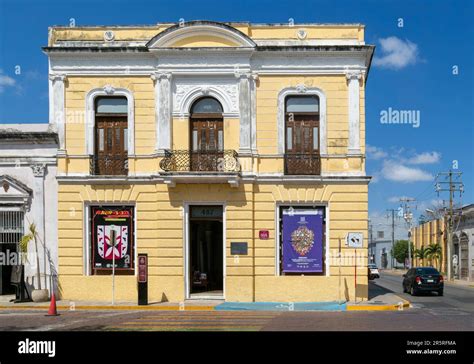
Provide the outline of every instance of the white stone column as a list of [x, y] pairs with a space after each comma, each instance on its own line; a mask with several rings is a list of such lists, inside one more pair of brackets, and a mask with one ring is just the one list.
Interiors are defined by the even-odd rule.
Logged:
[[157, 153], [163, 154], [165, 149], [171, 149], [171, 96], [172, 98], [171, 89], [171, 82], [172, 74], [169, 72], [156, 72], [150, 77], [153, 79], [155, 87], [155, 119], [156, 135], [155, 148]]
[[66, 77], [64, 75], [50, 74], [49, 79], [51, 82], [51, 86], [52, 90], [50, 93], [50, 98], [52, 95], [52, 99], [50, 101], [50, 119], [49, 123], [54, 127], [58, 134], [59, 142], [59, 149], [58, 153], [65, 152], [65, 89], [64, 85]]
[[360, 145], [360, 81], [362, 78], [361, 72], [351, 72], [345, 74], [348, 82], [348, 106], [349, 128], [349, 133], [348, 154], [361, 154]]
[[257, 119], [256, 121], [257, 115], [257, 93], [256, 89], [257, 89], [258, 74], [252, 73], [250, 80], [251, 108], [251, 149], [253, 154], [257, 154]]
[[[39, 238], [38, 245], [38, 251], [40, 263], [39, 271], [43, 273], [41, 277], [41, 286], [43, 289], [48, 288], [45, 284], [47, 285], [47, 279], [45, 279], [48, 270], [46, 252], [45, 248], [46, 244], [45, 223], [45, 201], [44, 180], [46, 172], [46, 164], [42, 163], [31, 165], [34, 177], [34, 187], [33, 189], [34, 193], [33, 206], [32, 206], [34, 215], [32, 223], [36, 224], [36, 229]], [[36, 282], [36, 273], [36, 269], [30, 273], [34, 276], [35, 286], [38, 289], [38, 282]], [[36, 260], [29, 263], [36, 264]]]
[[251, 133], [252, 129], [251, 124], [252, 119], [251, 114], [252, 107], [251, 102], [251, 86], [250, 84], [252, 76], [250, 73], [240, 73], [236, 75], [239, 80], [239, 102], [240, 130], [240, 134], [239, 155], [250, 155], [251, 153], [252, 140]]

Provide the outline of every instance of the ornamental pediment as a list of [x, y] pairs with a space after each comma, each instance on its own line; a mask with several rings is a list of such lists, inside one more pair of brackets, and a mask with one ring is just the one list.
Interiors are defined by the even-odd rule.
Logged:
[[167, 29], [154, 36], [147, 44], [148, 49], [171, 48], [224, 48], [228, 47], [237, 48], [254, 48], [256, 45], [253, 40], [243, 33], [235, 28], [223, 23], [204, 21], [192, 21], [194, 22], [180, 23]]

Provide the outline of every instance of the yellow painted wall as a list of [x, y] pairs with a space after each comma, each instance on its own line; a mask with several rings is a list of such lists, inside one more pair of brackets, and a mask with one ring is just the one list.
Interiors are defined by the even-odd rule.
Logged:
[[[298, 39], [296, 33], [300, 28], [307, 31], [307, 39], [356, 39], [360, 41], [364, 41], [364, 25], [319, 25], [315, 24], [309, 25], [300, 25], [296, 24], [293, 26], [287, 25], [267, 26], [248, 24], [237, 25], [234, 28], [254, 39]], [[116, 27], [112, 26], [108, 27], [53, 27], [51, 30], [51, 36], [49, 42], [50, 46], [61, 41], [79, 40], [86, 41], [104, 41], [104, 31], [109, 30], [113, 30], [116, 41], [148, 41], [158, 34], [176, 24], [161, 24], [156, 26], [128, 27]], [[187, 46], [185, 43], [176, 46]]]
[[[320, 202], [329, 205], [329, 256], [350, 231], [361, 231], [367, 237], [368, 193], [366, 184], [297, 185], [241, 183], [237, 189], [225, 184], [178, 184], [173, 189], [161, 183], [108, 185], [88, 184], [69, 184], [61, 182], [59, 188], [59, 275], [62, 297], [73, 300], [96, 300], [107, 301], [111, 299], [111, 278], [107, 276], [88, 276], [84, 274], [83, 251], [86, 238], [84, 228], [84, 209], [87, 204], [119, 202], [136, 204], [136, 241], [138, 253], [149, 253], [149, 301], [182, 301], [184, 297], [183, 202], [226, 201], [226, 300], [231, 301], [333, 301], [341, 298], [354, 300], [354, 263], [349, 258], [340, 265], [332, 260], [328, 276], [277, 276], [275, 266], [275, 211], [277, 202], [293, 203]], [[68, 75], [65, 87], [66, 135], [66, 149], [68, 157], [59, 159], [59, 174], [89, 173], [89, 162], [86, 155], [85, 128], [85, 97], [90, 90], [110, 85], [116, 88], [125, 88], [133, 92], [135, 116], [135, 157], [129, 159], [130, 174], [159, 172], [159, 157], [155, 157], [155, 106], [153, 81], [147, 76], [81, 77]], [[283, 173], [283, 159], [277, 155], [277, 112], [278, 94], [282, 89], [303, 83], [308, 87], [317, 87], [323, 90], [327, 99], [327, 137], [328, 153], [343, 155], [347, 152], [348, 136], [347, 83], [344, 75], [303, 77], [261, 75], [257, 84], [257, 145], [259, 158], [241, 158], [242, 170], [263, 173]], [[363, 27], [304, 26], [308, 31], [308, 39], [335, 38], [352, 38], [363, 39]], [[55, 28], [52, 32], [52, 42], [59, 40], [102, 40], [104, 28]], [[294, 39], [297, 27], [272, 27], [238, 25], [238, 29], [257, 39], [283, 38]], [[345, 156], [341, 158], [322, 158], [322, 172], [345, 172], [364, 171], [365, 158]], [[152, 27], [114, 28], [117, 40], [148, 40], [169, 25]], [[189, 149], [189, 118], [172, 118], [172, 149]], [[116, 297], [118, 301], [136, 301], [136, 276], [117, 276]], [[225, 149], [239, 150], [239, 118], [224, 118], [224, 139]], [[367, 244], [358, 253], [363, 256], [360, 266], [357, 293], [358, 299], [367, 299]], [[236, 260], [230, 253], [230, 241], [248, 241], [249, 255]], [[365, 108], [364, 85], [361, 85], [361, 148], [365, 152]], [[205, 38], [186, 38], [179, 46], [209, 45], [221, 40]], [[270, 230], [270, 240], [260, 240], [257, 233], [261, 229]], [[343, 254], [352, 255], [354, 250], [343, 247]]]

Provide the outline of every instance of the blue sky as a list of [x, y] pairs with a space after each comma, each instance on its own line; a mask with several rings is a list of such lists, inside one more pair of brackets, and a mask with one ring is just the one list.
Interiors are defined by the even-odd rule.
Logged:
[[[399, 207], [397, 200], [400, 196], [417, 197], [418, 214], [438, 202], [432, 179], [438, 172], [449, 170], [453, 160], [457, 160], [465, 185], [463, 203], [474, 202], [474, 146], [474, 100], [473, 51], [474, 27], [472, 21], [473, 1], [402, 0], [390, 1], [373, 0], [351, 1], [270, 1], [246, 0], [233, 2], [215, 1], [117, 1], [48, 1], [0, 0], [0, 123], [48, 122], [47, 59], [39, 47], [46, 45], [48, 25], [68, 25], [72, 17], [77, 25], [138, 24], [151, 24], [159, 22], [175, 22], [182, 18], [186, 20], [206, 19], [219, 21], [286, 22], [291, 18], [297, 23], [315, 22], [320, 23], [360, 22], [366, 24], [366, 42], [377, 46], [375, 59], [371, 68], [366, 93], [366, 122], [368, 151], [367, 172], [374, 177], [369, 194], [370, 213], [377, 229], [383, 228], [387, 222], [384, 215], [386, 209]], [[412, 111], [414, 117], [419, 116], [419, 124], [381, 124], [381, 113], [390, 110], [395, 112]], [[458, 74], [453, 74], [454, 66], [458, 66]], [[448, 199], [445, 192], [439, 198]]]

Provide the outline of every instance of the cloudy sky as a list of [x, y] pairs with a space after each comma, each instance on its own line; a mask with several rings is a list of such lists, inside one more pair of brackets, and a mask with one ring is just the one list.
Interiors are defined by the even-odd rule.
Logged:
[[[370, 185], [370, 214], [376, 230], [387, 227], [386, 209], [398, 208], [400, 197], [412, 197], [417, 199], [415, 216], [425, 212], [425, 208], [441, 205], [448, 197], [446, 192], [436, 195], [434, 183], [437, 173], [455, 167], [462, 171], [465, 188], [462, 203], [474, 203], [473, 85], [474, 26], [472, 22], [473, 4], [472, 0], [444, 1], [435, 0], [287, 1], [272, 1], [244, 0], [234, 2], [214, 1], [140, 1], [48, 1], [0, 0], [0, 123], [37, 122], [48, 122], [47, 60], [40, 47], [46, 45], [48, 25], [67, 25], [73, 20], [77, 25], [146, 24], [184, 20], [208, 19], [219, 21], [287, 22], [293, 19], [296, 24], [310, 22], [325, 23], [358, 22], [366, 24], [366, 42], [377, 46], [366, 88], [366, 108], [367, 172], [374, 177]], [[398, 221], [398, 236], [404, 235], [402, 222]]]

